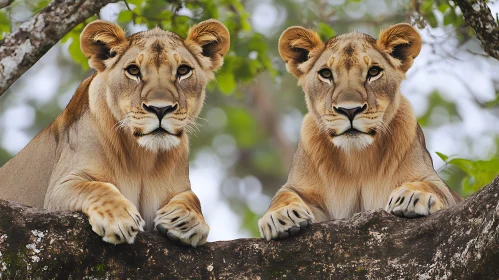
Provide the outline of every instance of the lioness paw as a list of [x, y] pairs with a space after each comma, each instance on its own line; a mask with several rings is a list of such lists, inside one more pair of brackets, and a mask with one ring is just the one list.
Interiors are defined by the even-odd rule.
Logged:
[[394, 190], [391, 195], [385, 208], [386, 211], [400, 217], [413, 218], [427, 216], [443, 209], [443, 203], [437, 197], [435, 194], [419, 190], [402, 185], [402, 186]]
[[189, 209], [181, 204], [176, 203], [172, 204], [169, 204], [158, 211], [155, 220], [155, 228], [163, 235], [175, 243], [187, 245], [194, 247], [205, 244], [209, 233], [210, 228], [206, 223], [202, 215]]
[[300, 230], [306, 227], [315, 220], [315, 219], [312, 213], [305, 204], [294, 202], [286, 206], [276, 210], [268, 212], [259, 220], [258, 224], [262, 237], [267, 240], [276, 239], [284, 239], [290, 236], [296, 235]]
[[103, 240], [109, 243], [116, 244], [127, 243], [132, 244], [138, 232], [144, 230], [145, 222], [141, 217], [134, 204], [123, 198], [116, 200], [112, 200], [109, 198], [105, 198], [91, 204], [85, 212], [88, 216], [93, 231], [103, 238]]

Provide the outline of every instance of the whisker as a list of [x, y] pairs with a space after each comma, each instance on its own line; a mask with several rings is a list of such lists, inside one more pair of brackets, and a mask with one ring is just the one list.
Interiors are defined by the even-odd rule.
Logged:
[[198, 116], [197, 117], [193, 117], [193, 118], [204, 121], [208, 123], [210, 122], [206, 119]]
[[392, 133], [391, 129], [385, 122], [381, 121], [380, 121], [377, 126], [377, 128], [378, 128], [383, 132], [387, 134], [392, 135]]

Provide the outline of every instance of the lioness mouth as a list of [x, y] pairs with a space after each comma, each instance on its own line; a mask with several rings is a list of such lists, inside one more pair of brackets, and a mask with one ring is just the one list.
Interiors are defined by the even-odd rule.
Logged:
[[163, 128], [162, 127], [158, 127], [158, 128], [150, 132], [145, 134], [139, 131], [134, 132], [134, 136], [139, 137], [145, 136], [148, 135], [156, 135], [160, 136], [166, 134], [172, 135], [173, 136], [180, 137], [182, 133], [182, 131], [176, 134], [171, 133]]
[[339, 135], [351, 135], [353, 136], [359, 134], [364, 132], [362, 132], [354, 128], [350, 128], [341, 134]]
[[367, 132], [363, 132], [352, 127], [340, 134], [335, 134], [334, 132], [330, 135], [333, 137], [345, 135], [346, 136], [355, 136], [361, 134], [365, 134], [373, 136], [377, 133], [376, 132], [374, 129], [372, 129]]

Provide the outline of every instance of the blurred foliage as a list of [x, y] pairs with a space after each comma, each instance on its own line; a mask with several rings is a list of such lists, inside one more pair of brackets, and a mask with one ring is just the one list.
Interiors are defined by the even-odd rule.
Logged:
[[[438, 92], [439, 91], [434, 91], [429, 95], [428, 100], [428, 104], [427, 111], [422, 115], [418, 117], [418, 123], [423, 127], [427, 127], [433, 125], [431, 118], [435, 116], [437, 111], [440, 113], [440, 117], [446, 118], [446, 121], [450, 122], [462, 119], [458, 112], [456, 104], [443, 98]], [[447, 115], [442, 115], [445, 113]]]
[[5, 12], [1, 10], [0, 11], [0, 39], [1, 39], [7, 34], [10, 32], [10, 28], [11, 26], [10, 21]]
[[491, 182], [495, 177], [499, 176], [499, 154], [497, 154], [488, 160], [472, 160], [461, 158], [454, 156], [448, 156], [438, 152], [437, 155], [444, 161], [446, 165], [453, 165], [465, 173], [461, 180], [462, 188], [462, 193], [464, 196], [468, 196], [474, 193], [482, 187]]
[[[175, 32], [185, 37], [190, 26], [207, 19], [216, 18], [227, 26], [231, 35], [231, 45], [223, 67], [216, 76], [216, 81], [209, 84], [206, 104], [199, 119], [200, 131], [190, 137], [191, 151], [191, 163], [208, 154], [219, 161], [223, 174], [220, 190], [221, 197], [242, 220], [240, 225], [253, 236], [258, 236], [257, 220], [264, 213], [256, 213], [250, 206], [256, 199], [249, 200], [244, 183], [233, 184], [235, 178], [257, 177], [262, 189], [257, 195], [272, 197], [280, 186], [285, 183], [289, 167], [283, 160], [281, 142], [276, 141], [280, 133], [293, 149], [296, 145], [301, 117], [306, 111], [303, 95], [300, 88], [296, 86], [296, 79], [287, 73], [277, 51], [277, 42], [282, 31], [289, 26], [300, 25], [316, 30], [324, 41], [336, 35], [356, 30], [374, 35], [390, 24], [407, 21], [418, 24], [420, 28], [443, 28], [458, 40], [459, 44], [456, 48], [473, 39], [473, 31], [465, 25], [463, 17], [453, 1], [441, 0], [325, 0], [315, 1], [293, 0], [256, 0], [252, 1], [222, 0], [129, 0], [116, 4], [112, 12], [93, 16], [69, 32], [56, 47], [58, 52], [54, 60], [60, 72], [55, 80], [57, 91], [50, 100], [42, 100], [32, 97], [37, 91], [21, 78], [7, 93], [0, 97], [0, 116], [12, 106], [26, 104], [34, 109], [34, 120], [32, 125], [21, 131], [31, 138], [53, 121], [64, 107], [76, 87], [84, 77], [92, 72], [79, 47], [79, 36], [85, 25], [96, 18], [112, 19], [125, 29], [133, 32], [157, 27]], [[451, 187], [463, 195], [469, 195], [490, 181], [499, 174], [498, 152], [488, 159], [464, 159], [458, 155], [450, 156], [437, 154], [446, 164], [438, 172]], [[454, 101], [437, 91], [427, 94], [425, 111], [418, 115], [418, 121], [426, 131], [451, 123], [459, 123], [463, 118], [463, 113]], [[49, 0], [17, 0], [9, 7], [0, 11], [0, 39], [17, 28], [22, 21], [28, 18], [47, 5]], [[269, 118], [275, 119], [279, 128], [283, 127], [284, 119], [288, 119], [287, 125], [295, 128], [290, 132], [276, 131], [271, 126], [265, 125]], [[499, 103], [499, 95], [493, 100], [478, 105], [485, 110], [497, 110]], [[13, 156], [0, 146], [0, 166]], [[257, 95], [253, 86], [256, 82], [266, 91]], [[272, 112], [262, 112], [265, 104], [272, 104]], [[4, 137], [4, 127], [0, 118], [0, 140]], [[32, 93], [21, 98], [21, 92], [9, 92], [24, 90]], [[270, 28], [264, 28], [264, 22], [270, 23]]]
[[419, 1], [412, 1], [416, 12], [420, 17], [415, 18], [416, 23], [421, 27], [423, 27], [427, 24], [433, 28], [445, 26], [454, 28], [457, 40], [466, 41], [473, 37], [474, 33], [472, 29], [467, 26], [459, 8], [458, 5], [451, 0], [423, 0]]

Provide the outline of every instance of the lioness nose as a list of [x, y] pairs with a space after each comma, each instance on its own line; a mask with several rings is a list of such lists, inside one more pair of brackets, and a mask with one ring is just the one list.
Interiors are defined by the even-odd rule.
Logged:
[[163, 107], [149, 106], [145, 104], [143, 104], [143, 108], [147, 111], [153, 113], [157, 116], [159, 120], [162, 120], [164, 116], [170, 113], [175, 111], [178, 107], [178, 104], [166, 106]]
[[367, 106], [367, 104], [362, 105], [364, 106], [360, 106], [352, 108], [334, 107], [336, 106], [333, 107], [335, 111], [339, 114], [345, 115], [351, 121], [353, 121], [356, 115], [360, 114], [361, 113], [366, 110]]

